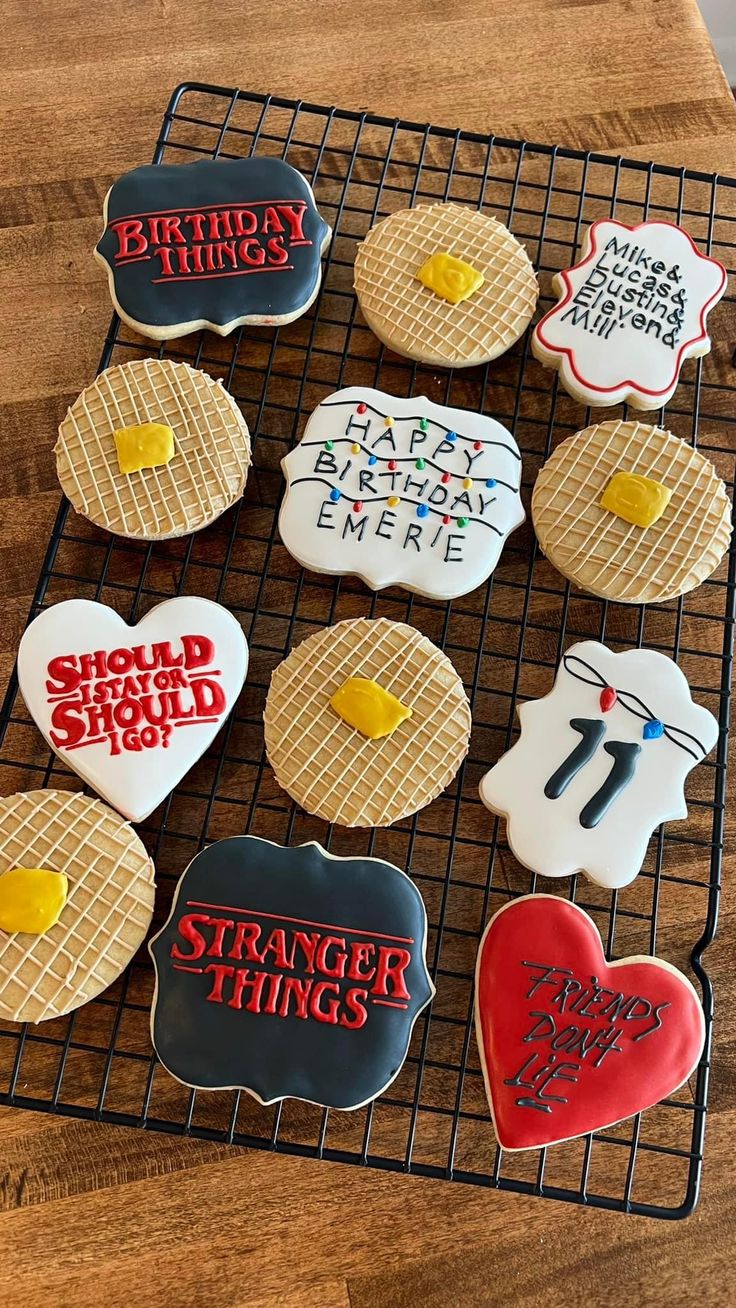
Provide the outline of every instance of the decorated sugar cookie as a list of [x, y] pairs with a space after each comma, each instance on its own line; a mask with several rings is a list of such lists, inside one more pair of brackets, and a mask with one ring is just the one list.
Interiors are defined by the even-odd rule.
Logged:
[[388, 826], [428, 805], [450, 784], [467, 752], [471, 725], [469, 704], [460, 679], [448, 658], [419, 631], [403, 623], [359, 618], [317, 631], [299, 644], [273, 671], [264, 713], [265, 746], [278, 783], [308, 812], [347, 827]]
[[82, 599], [60, 602], [41, 613], [26, 629], [17, 654], [20, 689], [30, 713], [52, 749], [92, 787], [132, 821], [141, 821], [153, 811], [209, 746], [235, 705], [246, 675], [249, 651], [240, 625], [226, 609], [206, 599], [186, 595], [163, 602], [132, 627], [108, 606]]
[[507, 1151], [539, 1148], [609, 1127], [650, 1107], [674, 1093], [696, 1069], [704, 1045], [705, 1025], [701, 1004], [689, 980], [668, 962], [644, 955], [606, 962], [599, 933], [590, 917], [574, 903], [546, 895], [530, 895], [507, 904], [490, 920], [480, 944], [476, 972], [475, 1022], [484, 1078], [498, 1143]]
[[376, 336], [389, 348], [418, 361], [445, 367], [463, 367], [485, 363], [505, 352], [521, 336], [533, 315], [540, 289], [527, 253], [507, 228], [490, 215], [455, 203], [439, 203], [397, 211], [374, 225], [358, 248], [355, 259], [355, 289], [363, 317]]
[[581, 261], [552, 279], [560, 300], [535, 327], [532, 337], [532, 353], [543, 363], [558, 370], [565, 389], [583, 404], [603, 406], [627, 402], [638, 409], [655, 409], [667, 403], [676, 388], [683, 360], [706, 354], [711, 348], [706, 326], [707, 314], [726, 291], [726, 271], [721, 264], [701, 253], [687, 232], [668, 222], [648, 221], [632, 227], [613, 219], [595, 221], [587, 231]]
[[425, 962], [427, 919], [421, 895], [407, 876], [392, 865], [373, 858], [336, 858], [314, 842], [290, 850], [254, 837], [242, 836], [218, 841], [194, 859], [181, 878], [169, 918], [150, 946], [156, 972], [156, 990], [152, 1013], [152, 1041], [162, 1064], [181, 1082], [202, 1089], [243, 1088], [265, 1105], [288, 1096], [343, 1110], [358, 1108], [381, 1094], [396, 1077], [406, 1057], [414, 1021], [435, 993]]
[[649, 603], [670, 600], [693, 589], [712, 573], [726, 553], [731, 535], [731, 502], [713, 464], [692, 446], [665, 430], [635, 421], [611, 420], [591, 426], [562, 442], [540, 471], [532, 494], [532, 514], [535, 530], [546, 556], [562, 574], [587, 591], [601, 597], [626, 603]]
[[651, 834], [660, 823], [688, 816], [682, 788], [689, 771], [711, 751], [718, 737], [718, 723], [710, 712], [692, 701], [686, 679], [674, 661], [654, 650], [636, 649], [615, 653], [593, 640], [573, 645], [564, 655], [552, 690], [546, 697], [520, 705], [521, 737], [480, 782], [480, 795], [487, 808], [506, 817], [509, 846], [522, 864], [543, 876], [560, 877], [583, 871], [591, 880], [611, 889], [629, 884], [640, 870]]
[[425, 397], [399, 399], [369, 388], [350, 387], [328, 396], [312, 414], [299, 444], [281, 461], [288, 488], [279, 516], [279, 531], [288, 551], [305, 567], [331, 574], [355, 573], [375, 590], [398, 583], [420, 594], [447, 600], [466, 593], [484, 581], [497, 565], [506, 536], [525, 519], [520, 497], [521, 457], [512, 435], [491, 417], [434, 404]]
[[107, 270], [112, 300], [121, 318], [140, 333], [157, 340], [175, 338], [206, 327], [224, 336], [241, 323], [284, 324], [303, 314], [315, 299], [321, 282], [321, 257], [331, 238], [331, 229], [318, 212], [311, 187], [301, 173], [279, 158], [256, 157], [234, 160], [204, 160], [184, 165], [141, 166], [123, 175], [109, 191], [105, 201], [104, 229], [94, 255]]
[[154, 865], [132, 828], [104, 804], [82, 794], [39, 789], [0, 800], [0, 1018], [16, 1022], [39, 1022], [62, 1016], [92, 999], [116, 980], [143, 941], [151, 919], [154, 899]]
[[211, 523], [242, 496], [250, 463], [250, 440], [247, 425], [234, 399], [221, 384], [200, 371], [169, 359], [136, 359], [106, 370], [74, 401], [61, 424], [55, 451], [59, 482], [75, 510], [105, 530], [130, 538], [158, 540], [186, 535]]

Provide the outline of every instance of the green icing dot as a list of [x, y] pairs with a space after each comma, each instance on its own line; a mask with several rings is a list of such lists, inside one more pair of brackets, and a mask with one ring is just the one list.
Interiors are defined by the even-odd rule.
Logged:
[[416, 461], [415, 466], [417, 470], [424, 470], [425, 466], [425, 460], [422, 458], [418, 458]]
[[331, 440], [327, 440], [325, 443], [325, 450], [331, 451], [334, 447], [334, 442]]
[[424, 431], [427, 430], [428, 422], [427, 418], [420, 418], [420, 429]]
[[469, 521], [468, 517], [459, 517], [457, 520], [458, 527], [463, 528], [467, 526]]

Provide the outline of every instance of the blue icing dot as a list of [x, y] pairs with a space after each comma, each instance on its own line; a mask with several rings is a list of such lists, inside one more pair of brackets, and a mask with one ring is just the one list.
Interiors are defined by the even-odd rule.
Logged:
[[333, 488], [330, 492], [330, 499], [334, 502], [338, 502], [341, 497], [341, 492], [337, 488]]
[[445, 439], [450, 442], [455, 442], [457, 439], [457, 433], [454, 431], [449, 431], [446, 435]]
[[664, 724], [659, 720], [653, 719], [645, 723], [643, 730], [643, 739], [656, 739], [660, 737], [664, 734]]
[[417, 506], [417, 517], [422, 518], [427, 517], [430, 511], [428, 506], [425, 504], [421, 504]]
[[377, 461], [377, 456], [373, 455], [370, 455], [368, 461], [369, 465], [374, 465]]
[[491, 489], [496, 486], [496, 479], [492, 478], [487, 479], [485, 484], [487, 488]]

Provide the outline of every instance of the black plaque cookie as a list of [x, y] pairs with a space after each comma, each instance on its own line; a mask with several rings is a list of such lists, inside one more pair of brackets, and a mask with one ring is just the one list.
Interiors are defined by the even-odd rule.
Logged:
[[144, 165], [125, 174], [110, 189], [105, 202], [104, 231], [95, 249], [95, 257], [107, 268], [112, 299], [120, 316], [137, 331], [156, 340], [179, 337], [206, 326], [223, 336], [242, 323], [282, 325], [304, 313], [316, 297], [321, 279], [321, 257], [331, 238], [331, 229], [318, 212], [311, 187], [301, 173], [279, 158], [255, 157], [231, 161], [205, 160], [186, 165]]
[[152, 1039], [159, 1058], [168, 1071], [183, 1083], [201, 1089], [244, 1088], [264, 1105], [289, 1096], [336, 1109], [356, 1109], [378, 1096], [396, 1077], [406, 1057], [413, 1024], [435, 992], [425, 963], [426, 913], [420, 894], [409, 878], [393, 865], [372, 858], [336, 858], [314, 842], [290, 849], [254, 837], [240, 836], [216, 842], [193, 860], [182, 876], [168, 921], [149, 946], [157, 974], [152, 1016]]

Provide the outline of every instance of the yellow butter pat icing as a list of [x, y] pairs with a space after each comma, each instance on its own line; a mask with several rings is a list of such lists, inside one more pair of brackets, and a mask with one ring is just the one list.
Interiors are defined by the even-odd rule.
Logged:
[[67, 898], [68, 882], [65, 874], [46, 869], [15, 867], [0, 875], [0, 930], [9, 933], [22, 932], [40, 935], [49, 930], [58, 920]]
[[657, 481], [635, 473], [618, 472], [613, 475], [604, 492], [600, 502], [602, 508], [615, 514], [631, 524], [644, 528], [651, 526], [662, 516], [671, 498], [671, 491]]
[[174, 434], [171, 427], [164, 424], [150, 422], [137, 425], [133, 425], [116, 430], [114, 434], [120, 471], [124, 474], [168, 464], [174, 454]]
[[447, 252], [437, 252], [428, 258], [415, 275], [423, 285], [440, 297], [455, 305], [472, 296], [484, 283], [484, 275], [469, 264]]
[[330, 705], [343, 720], [369, 739], [377, 740], [389, 735], [404, 721], [412, 716], [412, 710], [407, 707], [395, 696], [373, 680], [359, 677], [349, 677], [330, 698]]

